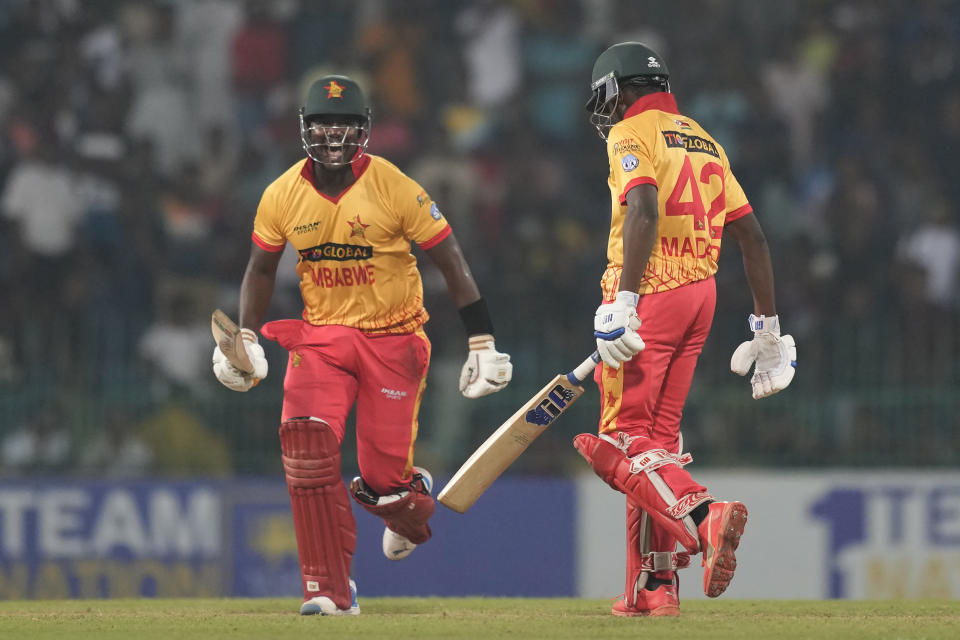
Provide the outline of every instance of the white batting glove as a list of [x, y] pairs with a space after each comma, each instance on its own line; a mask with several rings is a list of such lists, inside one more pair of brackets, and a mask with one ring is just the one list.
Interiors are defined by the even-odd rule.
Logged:
[[251, 329], [242, 329], [241, 334], [247, 354], [255, 371], [251, 374], [242, 372], [229, 362], [218, 345], [214, 350], [212, 360], [214, 373], [218, 380], [228, 388], [235, 391], [245, 392], [257, 384], [262, 379], [266, 377], [268, 372], [268, 363], [265, 357], [263, 349], [258, 343], [257, 335]]
[[735, 351], [731, 359], [731, 370], [739, 375], [744, 376], [749, 372], [751, 365], [755, 365], [751, 382], [753, 399], [759, 399], [772, 395], [788, 387], [795, 375], [796, 361], [796, 349], [794, 340], [791, 335], [780, 336], [780, 328], [778, 316], [754, 316], [752, 313], [749, 317], [749, 325], [754, 334], [753, 340], [742, 343]]
[[509, 354], [496, 351], [494, 339], [491, 334], [481, 334], [470, 337], [468, 358], [462, 368], [459, 381], [459, 389], [466, 398], [478, 398], [498, 391], [504, 388], [512, 378], [512, 365]]
[[601, 304], [596, 311], [594, 324], [597, 349], [604, 363], [617, 370], [621, 363], [628, 361], [645, 348], [645, 344], [637, 332], [641, 325], [641, 320], [637, 317], [636, 308], [640, 295], [627, 291], [620, 291], [613, 302]]

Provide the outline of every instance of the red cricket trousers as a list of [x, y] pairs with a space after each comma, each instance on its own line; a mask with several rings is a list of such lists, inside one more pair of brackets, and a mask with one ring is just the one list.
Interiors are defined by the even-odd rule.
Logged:
[[281, 344], [290, 353], [285, 377], [282, 421], [300, 417], [316, 417], [328, 423], [342, 444], [346, 418], [356, 403], [356, 430], [359, 468], [364, 481], [378, 494], [387, 495], [408, 484], [411, 478], [414, 448], [418, 427], [418, 414], [429, 365], [431, 345], [422, 328], [410, 334], [370, 336], [356, 329], [339, 325], [315, 326], [300, 320], [281, 320], [268, 323], [260, 330], [263, 335]]
[[[692, 381], [697, 361], [710, 330], [716, 302], [716, 283], [712, 277], [668, 291], [640, 296], [637, 308], [641, 326], [638, 332], [646, 344], [645, 349], [616, 370], [602, 364], [595, 370], [595, 379], [602, 394], [599, 433], [619, 432], [638, 438], [630, 446], [630, 455], [661, 447], [672, 453], [680, 453], [680, 425], [683, 409]], [[657, 470], [678, 497], [706, 489], [694, 481], [686, 471], [674, 465], [668, 465]]]

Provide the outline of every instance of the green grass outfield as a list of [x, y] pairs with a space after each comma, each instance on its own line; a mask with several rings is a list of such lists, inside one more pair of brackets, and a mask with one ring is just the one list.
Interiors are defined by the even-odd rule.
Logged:
[[960, 639], [960, 601], [906, 600], [870, 602], [824, 601], [753, 601], [739, 600], [691, 601], [683, 604], [683, 616], [670, 619], [618, 618], [609, 614], [610, 601], [575, 599], [413, 598], [363, 598], [359, 617], [301, 617], [295, 613], [300, 603], [293, 599], [174, 599], [29, 601], [0, 602], [0, 638], [7, 640], [94, 638], [98, 639], [245, 638], [280, 640], [331, 638], [363, 639], [368, 638], [546, 638], [551, 640], [603, 638], [701, 638], [705, 640], [757, 638], [861, 638]]

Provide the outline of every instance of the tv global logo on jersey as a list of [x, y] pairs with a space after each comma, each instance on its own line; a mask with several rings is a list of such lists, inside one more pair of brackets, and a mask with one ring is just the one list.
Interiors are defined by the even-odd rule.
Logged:
[[826, 596], [832, 598], [875, 599], [898, 598], [954, 598], [960, 596], [960, 480], [941, 476], [934, 480], [926, 480], [920, 475], [915, 481], [904, 476], [904, 482], [863, 482], [863, 486], [839, 486], [821, 495], [810, 505], [810, 514], [827, 527], [825, 569], [827, 581]]

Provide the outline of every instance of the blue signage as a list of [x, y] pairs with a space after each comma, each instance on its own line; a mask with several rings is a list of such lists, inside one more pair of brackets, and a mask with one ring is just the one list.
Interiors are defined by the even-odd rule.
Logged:
[[[300, 596], [299, 564], [286, 487], [280, 478], [182, 481], [0, 481], [0, 599], [237, 596]], [[505, 478], [494, 485], [466, 514], [458, 514], [439, 505], [431, 524], [435, 536], [408, 559], [396, 563], [381, 553], [382, 521], [353, 505], [359, 534], [352, 572], [362, 596], [484, 595], [489, 596], [575, 596], [574, 490], [569, 479]]]

